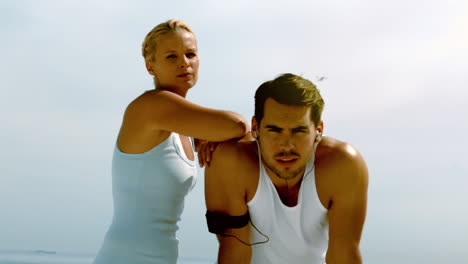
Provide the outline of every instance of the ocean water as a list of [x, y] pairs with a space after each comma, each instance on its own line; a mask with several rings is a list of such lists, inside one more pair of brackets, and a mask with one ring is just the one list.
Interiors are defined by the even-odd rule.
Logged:
[[[71, 252], [61, 252], [42, 250], [0, 250], [0, 264], [91, 264], [94, 258], [94, 254], [81, 253]], [[214, 263], [214, 260], [189, 259], [183, 257], [179, 259], [178, 264], [203, 264]]]
[[[43, 250], [10, 250], [0, 249], [0, 264], [91, 264], [94, 258], [94, 254], [70, 252], [59, 252]], [[443, 261], [417, 261], [409, 260], [404, 258], [392, 259], [383, 258], [373, 259], [364, 258], [364, 263], [369, 264], [424, 264], [447, 263], [468, 264], [468, 262], [464, 261], [447, 262]], [[178, 263], [179, 264], [214, 264], [216, 260], [204, 259], [195, 259], [180, 257]]]

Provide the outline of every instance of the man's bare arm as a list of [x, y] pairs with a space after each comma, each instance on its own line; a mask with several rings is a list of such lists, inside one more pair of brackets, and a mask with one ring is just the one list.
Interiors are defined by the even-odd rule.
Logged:
[[[220, 144], [213, 153], [210, 166], [205, 168], [205, 195], [207, 210], [211, 212], [223, 213], [232, 216], [240, 216], [245, 214], [248, 210], [245, 199], [246, 193], [245, 183], [242, 179], [242, 175], [245, 175], [247, 166], [245, 158], [239, 151], [238, 143], [232, 142], [226, 142]], [[250, 263], [251, 253], [251, 247], [242, 243], [239, 240], [249, 244], [249, 224], [241, 228], [234, 228], [226, 229], [223, 235], [217, 235], [219, 241], [218, 264], [237, 264]]]
[[336, 159], [337, 169], [334, 173], [338, 176], [335, 178], [334, 189], [331, 206], [328, 213], [329, 219], [329, 244], [326, 259], [326, 264], [361, 264], [362, 262], [359, 246], [362, 231], [365, 219], [367, 203], [367, 197], [368, 175], [367, 167], [363, 158], [353, 147], [346, 145], [343, 149], [343, 154]]

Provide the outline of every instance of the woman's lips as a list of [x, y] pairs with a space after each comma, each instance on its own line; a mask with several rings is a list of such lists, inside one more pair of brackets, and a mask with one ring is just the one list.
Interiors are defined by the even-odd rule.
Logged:
[[185, 73], [177, 75], [177, 77], [184, 78], [190, 77], [191, 75], [191, 73]]

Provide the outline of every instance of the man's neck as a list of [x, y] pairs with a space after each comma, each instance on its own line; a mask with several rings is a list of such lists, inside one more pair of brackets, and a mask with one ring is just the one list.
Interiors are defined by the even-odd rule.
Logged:
[[277, 176], [277, 175], [267, 168], [266, 169], [267, 173], [275, 187], [280, 198], [284, 205], [291, 207], [296, 205], [298, 201], [299, 191], [301, 186], [302, 180], [305, 170], [301, 172], [296, 176], [289, 179], [285, 179]]
[[[300, 187], [301, 184], [299, 183], [292, 186], [290, 186], [287, 182], [286, 186], [280, 187], [275, 185], [275, 187], [281, 200], [283, 204], [289, 207], [293, 207], [293, 206], [297, 205]], [[288, 179], [284, 181], [288, 182]]]

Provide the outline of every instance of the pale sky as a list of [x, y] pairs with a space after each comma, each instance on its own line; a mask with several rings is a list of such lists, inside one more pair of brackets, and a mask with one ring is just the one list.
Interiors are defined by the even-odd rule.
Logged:
[[[368, 213], [361, 244], [364, 257], [371, 263], [467, 263], [468, 227], [468, 140], [467, 107], [468, 59], [468, 4], [465, 0], [439, 1], [373, 1], [369, 0], [327, 1], [173, 1], [87, 0], [53, 1], [1, 0], [0, 5], [0, 118], [2, 150], [0, 154], [0, 248], [62, 250], [93, 253], [97, 251], [111, 219], [112, 211], [110, 163], [113, 149], [124, 109], [129, 102], [144, 91], [152, 88], [152, 80], [145, 69], [140, 47], [146, 33], [159, 23], [171, 18], [187, 21], [197, 36], [201, 62], [199, 83], [189, 92], [188, 99], [205, 106], [235, 111], [250, 119], [253, 113], [253, 94], [261, 83], [285, 72], [299, 74], [314, 81], [323, 76], [327, 79], [317, 83], [326, 102], [324, 116], [325, 134], [347, 141], [359, 149], [367, 161], [370, 173]], [[215, 237], [207, 232], [204, 218], [203, 171], [199, 171], [199, 182], [188, 198], [179, 233], [181, 256], [215, 259], [217, 247]]]

